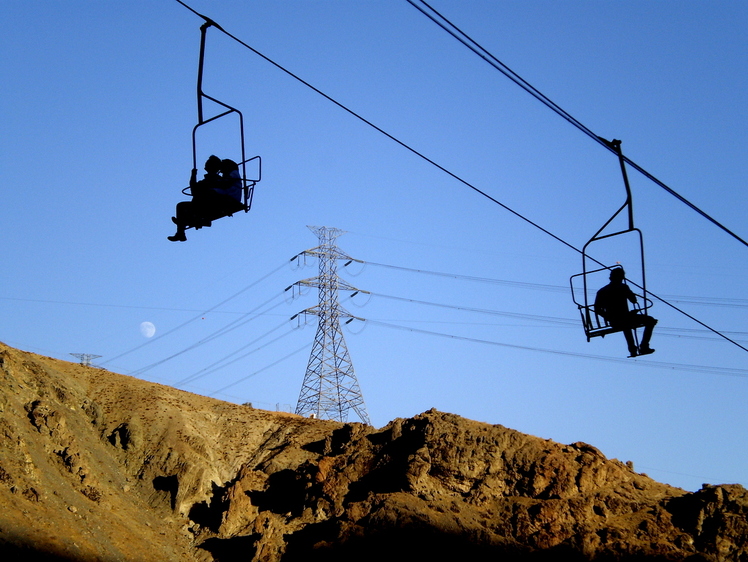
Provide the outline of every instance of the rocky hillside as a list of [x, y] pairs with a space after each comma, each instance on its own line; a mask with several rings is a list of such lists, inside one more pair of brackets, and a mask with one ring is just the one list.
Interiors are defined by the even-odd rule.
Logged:
[[0, 345], [0, 560], [164, 561], [427, 560], [659, 560], [748, 561], [748, 492], [739, 485], [707, 486], [694, 494], [659, 483], [583, 443], [565, 445], [432, 410], [410, 419], [398, 419], [383, 428], [308, 419], [226, 403], [101, 370], [23, 352]]

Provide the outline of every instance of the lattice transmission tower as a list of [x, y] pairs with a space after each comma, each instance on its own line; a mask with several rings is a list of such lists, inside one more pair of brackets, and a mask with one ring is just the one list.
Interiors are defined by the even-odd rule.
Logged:
[[79, 359], [81, 365], [88, 366], [93, 366], [91, 362], [94, 358], [95, 359], [99, 358], [103, 356], [92, 354], [74, 353], [70, 353], [70, 355], [75, 357]]
[[299, 256], [313, 256], [319, 259], [319, 276], [300, 281], [294, 285], [319, 288], [319, 305], [298, 313], [318, 316], [318, 327], [308, 363], [296, 409], [296, 414], [346, 422], [351, 408], [363, 423], [370, 424], [362, 393], [357, 380], [341, 327], [340, 319], [363, 320], [350, 314], [338, 302], [339, 291], [362, 292], [339, 278], [337, 274], [337, 264], [339, 260], [355, 260], [336, 247], [336, 239], [345, 232], [335, 228], [308, 226], [319, 237], [319, 246], [302, 252]]

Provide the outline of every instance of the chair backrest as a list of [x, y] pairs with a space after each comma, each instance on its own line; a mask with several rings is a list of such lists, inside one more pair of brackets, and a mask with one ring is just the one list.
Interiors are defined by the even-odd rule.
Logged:
[[243, 197], [244, 211], [245, 213], [250, 210], [253, 196], [254, 189], [256, 182], [252, 180], [244, 180], [243, 193]]
[[606, 319], [599, 315], [594, 309], [594, 305], [586, 306], [579, 305], [580, 315], [581, 315], [584, 329], [588, 342], [593, 337], [603, 336], [620, 331], [621, 331], [621, 328], [613, 328]]

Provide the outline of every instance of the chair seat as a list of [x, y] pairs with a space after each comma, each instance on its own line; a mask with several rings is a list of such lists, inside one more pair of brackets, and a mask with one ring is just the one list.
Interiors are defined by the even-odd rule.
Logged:
[[600, 317], [599, 316], [600, 325], [596, 327], [592, 326], [586, 326], [586, 330], [588, 338], [600, 336], [603, 337], [610, 334], [619, 332], [625, 329], [637, 329], [645, 326], [645, 323], [643, 319], [639, 321], [623, 326], [613, 327]]
[[224, 208], [210, 214], [207, 218], [212, 221], [227, 216], [232, 216], [234, 212], [246, 211], [247, 207], [242, 203], [238, 201], [236, 201], [231, 204], [226, 205]]
[[188, 224], [184, 227], [187, 229], [194, 228], [198, 230], [201, 228], [211, 226], [211, 222], [228, 216], [229, 217], [233, 215], [234, 213], [242, 211], [246, 212], [249, 207], [238, 201], [236, 201], [227, 205], [223, 208], [215, 211], [205, 216], [200, 224]]

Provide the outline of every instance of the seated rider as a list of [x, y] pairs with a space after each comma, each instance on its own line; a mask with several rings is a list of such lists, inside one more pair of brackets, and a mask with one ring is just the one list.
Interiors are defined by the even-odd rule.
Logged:
[[206, 173], [203, 180], [196, 181], [196, 170], [193, 170], [190, 185], [192, 200], [178, 203], [176, 207], [176, 216], [171, 219], [177, 226], [177, 232], [172, 236], [167, 237], [171, 241], [186, 241], [185, 229], [190, 226], [196, 227], [211, 226], [211, 221], [245, 208], [242, 202], [243, 190], [243, 185], [237, 164], [231, 160], [222, 160], [216, 156], [210, 156], [205, 164]]
[[[600, 289], [597, 293], [594, 306], [596, 314], [604, 318], [612, 328], [622, 330], [626, 340], [631, 357], [653, 353], [655, 350], [649, 347], [649, 343], [654, 327], [657, 323], [656, 319], [628, 308], [628, 302], [634, 303], [638, 302], [636, 296], [625, 282], [625, 271], [620, 266], [611, 270], [610, 275], [610, 283]], [[640, 345], [637, 349], [633, 335], [633, 328], [644, 325], [644, 331]]]
[[212, 189], [218, 195], [212, 200], [213, 210], [212, 216], [220, 217], [244, 209], [243, 198], [243, 184], [237, 163], [229, 159], [225, 159], [221, 161], [221, 180], [218, 185]]

